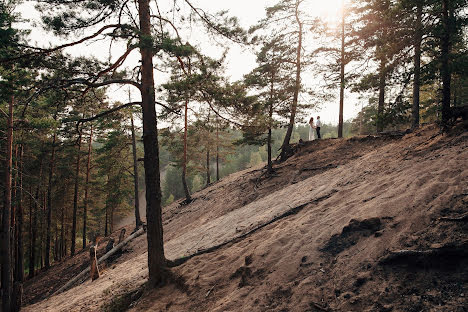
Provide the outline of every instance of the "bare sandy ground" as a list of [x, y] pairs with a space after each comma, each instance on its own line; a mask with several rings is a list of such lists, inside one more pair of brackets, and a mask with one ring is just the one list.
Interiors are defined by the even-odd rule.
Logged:
[[[462, 222], [443, 222], [436, 219], [442, 216], [459, 217], [468, 212], [468, 133], [461, 130], [452, 135], [439, 135], [435, 126], [429, 126], [401, 138], [357, 138], [345, 140], [327, 140], [311, 142], [299, 149], [296, 155], [278, 167], [276, 177], [263, 177], [259, 167], [234, 174], [194, 195], [195, 201], [186, 207], [175, 204], [164, 210], [166, 258], [173, 259], [190, 255], [204, 249], [230, 242], [215, 251], [197, 256], [172, 270], [179, 280], [156, 290], [144, 290], [143, 296], [134, 298], [132, 305], [134, 311], [408, 311], [464, 311], [468, 294], [466, 264], [466, 256], [448, 265], [384, 266], [378, 262], [390, 252], [401, 249], [424, 250], [452, 244], [464, 245], [468, 240], [466, 223]], [[59, 295], [26, 307], [24, 311], [98, 311], [113, 298], [143, 287], [147, 279], [147, 256], [144, 235], [129, 245], [129, 252], [103, 272], [102, 277], [94, 282], [88, 281]]]

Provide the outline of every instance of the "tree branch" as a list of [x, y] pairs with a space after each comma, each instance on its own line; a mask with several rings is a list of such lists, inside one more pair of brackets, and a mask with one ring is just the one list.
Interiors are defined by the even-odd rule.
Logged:
[[110, 24], [112, 25], [108, 25], [104, 26], [92, 35], [85, 37], [77, 41], [69, 43], [53, 48], [48, 49], [38, 48], [33, 48], [40, 51], [34, 52], [18, 56], [12, 58], [0, 59], [0, 63], [4, 63], [13, 61], [27, 57], [30, 57], [36, 55], [45, 54], [49, 54], [56, 51], [72, 46], [83, 43], [84, 42], [88, 40], [96, 37], [101, 34], [104, 30], [111, 28], [117, 28], [123, 26], [120, 24]]

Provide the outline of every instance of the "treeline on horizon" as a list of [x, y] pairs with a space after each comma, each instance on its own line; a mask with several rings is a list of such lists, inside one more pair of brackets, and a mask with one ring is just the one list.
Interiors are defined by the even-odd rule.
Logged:
[[[157, 286], [164, 280], [167, 267], [162, 236], [162, 206], [183, 198], [182, 204], [190, 203], [192, 193], [233, 172], [265, 162], [266, 175], [275, 174], [274, 160], [283, 161], [292, 155], [291, 143], [308, 139], [308, 115], [327, 103], [339, 104], [338, 126], [322, 125], [323, 138], [380, 133], [388, 130], [415, 129], [425, 122], [437, 122], [443, 131], [449, 128], [456, 107], [466, 106], [468, 97], [467, 0], [359, 0], [344, 6], [337, 25], [331, 25], [309, 14], [306, 0], [281, 0], [266, 9], [264, 18], [247, 30], [240, 27], [237, 19], [224, 12], [209, 14], [188, 0], [177, 0], [169, 7], [158, 1], [40, 0], [36, 6], [43, 30], [59, 37], [63, 44], [47, 48], [31, 45], [27, 30], [17, 26], [21, 19], [16, 0], [0, 2], [0, 174], [0, 187], [3, 193], [0, 242], [2, 305], [4, 311], [18, 310], [20, 291], [12, 285], [22, 285], [25, 276], [33, 277], [38, 269], [47, 268], [91, 244], [95, 237], [115, 231], [115, 219], [134, 210], [137, 228], [142, 224], [139, 214], [139, 195], [144, 188], [146, 195], [149, 285]], [[250, 47], [256, 54], [257, 66], [236, 82], [225, 75], [231, 44]], [[96, 41], [108, 45], [109, 59], [102, 62], [94, 55], [76, 57], [65, 52], [66, 48]], [[362, 108], [357, 117], [347, 122], [342, 119], [350, 91], [359, 95]], [[203, 46], [186, 37], [196, 28], [209, 44], [217, 45], [224, 52], [216, 57], [206, 55]], [[109, 100], [110, 85], [136, 90], [140, 97], [118, 102]], [[171, 74], [165, 83], [155, 85], [154, 77], [161, 71]], [[139, 55], [137, 65], [128, 61], [131, 53]]]

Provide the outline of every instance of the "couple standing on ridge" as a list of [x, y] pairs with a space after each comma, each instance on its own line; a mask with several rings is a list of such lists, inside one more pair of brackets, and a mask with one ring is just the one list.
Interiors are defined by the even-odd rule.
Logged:
[[320, 129], [321, 125], [320, 116], [317, 116], [317, 120], [314, 125], [314, 118], [312, 117], [310, 118], [309, 123], [310, 126], [309, 131], [309, 141], [315, 140], [315, 133], [316, 133], [319, 140], [321, 138]]

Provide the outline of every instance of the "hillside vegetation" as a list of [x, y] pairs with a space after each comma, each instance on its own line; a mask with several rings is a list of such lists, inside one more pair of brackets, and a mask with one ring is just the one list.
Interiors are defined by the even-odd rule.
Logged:
[[319, 140], [296, 145], [294, 156], [276, 166], [276, 174], [266, 176], [262, 167], [251, 168], [231, 175], [193, 195], [193, 202], [186, 206], [177, 201], [163, 210], [166, 257], [175, 261], [176, 266], [170, 269], [170, 282], [156, 289], [144, 287], [148, 274], [145, 234], [135, 239], [117, 259], [103, 267], [101, 277], [93, 282], [89, 280], [59, 295], [47, 297], [86, 265], [87, 253], [81, 253], [31, 280], [25, 287], [25, 294], [33, 294], [25, 311], [116, 311], [129, 309], [133, 311], [466, 311], [468, 291], [468, 228], [467, 223], [468, 183], [468, 133], [458, 125], [448, 134], [441, 134], [435, 125], [427, 125], [414, 133]]

